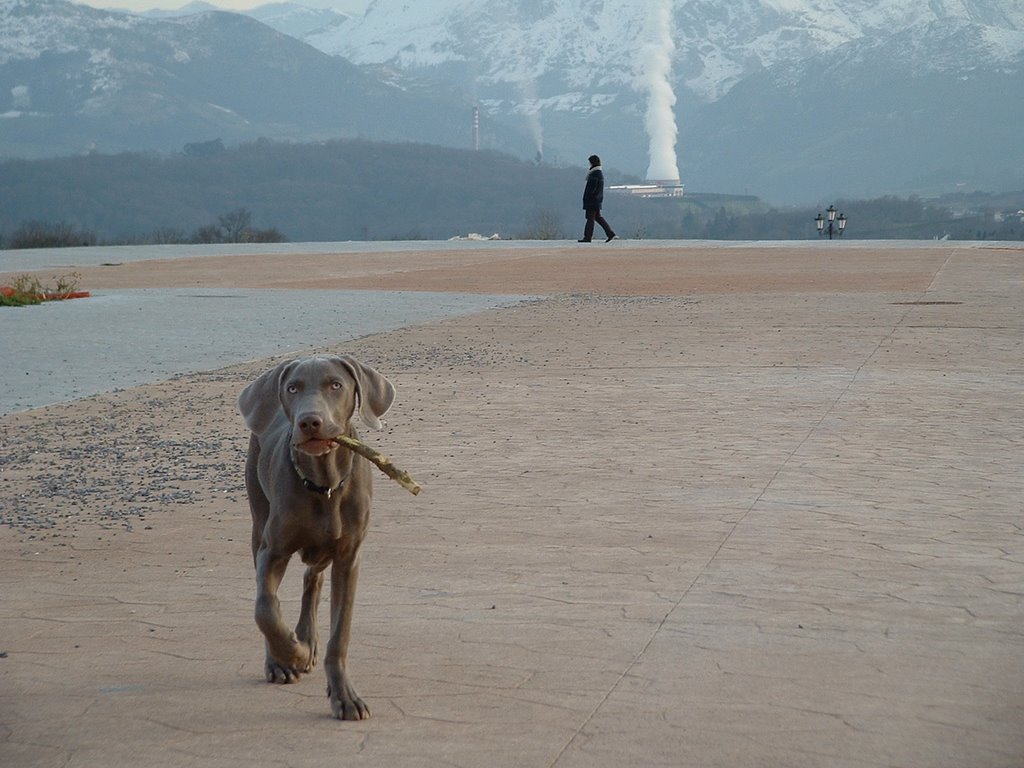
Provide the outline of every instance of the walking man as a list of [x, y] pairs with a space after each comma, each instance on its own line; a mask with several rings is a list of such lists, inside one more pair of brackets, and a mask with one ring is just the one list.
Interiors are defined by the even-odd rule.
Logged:
[[592, 154], [588, 159], [590, 164], [590, 169], [587, 175], [585, 189], [583, 195], [583, 206], [586, 216], [586, 221], [584, 235], [578, 242], [592, 242], [595, 223], [600, 224], [606, 235], [606, 242], [609, 242], [616, 237], [610, 226], [601, 214], [601, 206], [603, 202], [603, 196], [604, 180], [600, 157]]

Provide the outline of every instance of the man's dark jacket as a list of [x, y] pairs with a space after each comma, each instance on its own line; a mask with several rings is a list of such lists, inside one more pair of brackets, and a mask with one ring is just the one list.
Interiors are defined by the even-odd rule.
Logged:
[[588, 211], [593, 210], [600, 210], [603, 202], [603, 194], [604, 180], [601, 166], [594, 166], [589, 172], [586, 178], [586, 183], [583, 195], [583, 209]]

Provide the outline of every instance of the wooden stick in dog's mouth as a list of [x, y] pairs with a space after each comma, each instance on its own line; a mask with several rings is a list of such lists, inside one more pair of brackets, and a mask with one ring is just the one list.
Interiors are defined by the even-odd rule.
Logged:
[[372, 462], [385, 474], [414, 495], [418, 495], [422, 487], [406, 472], [395, 466], [389, 458], [357, 439], [343, 435], [332, 438], [333, 441], [354, 451]]

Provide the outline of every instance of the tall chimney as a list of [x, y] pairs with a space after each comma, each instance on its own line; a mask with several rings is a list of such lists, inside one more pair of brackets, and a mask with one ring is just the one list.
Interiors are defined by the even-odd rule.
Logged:
[[473, 131], [473, 147], [474, 151], [480, 151], [480, 110], [478, 106], [474, 106], [473, 111], [472, 127]]

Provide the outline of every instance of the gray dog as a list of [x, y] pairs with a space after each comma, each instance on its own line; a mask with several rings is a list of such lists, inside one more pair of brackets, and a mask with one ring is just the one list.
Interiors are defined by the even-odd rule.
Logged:
[[[371, 463], [331, 440], [340, 435], [358, 437], [350, 421], [357, 411], [362, 420], [376, 429], [395, 398], [394, 386], [378, 372], [344, 355], [293, 360], [279, 365], [251, 382], [239, 396], [239, 407], [251, 434], [246, 467], [246, 485], [253, 520], [252, 545], [257, 581], [255, 619], [266, 640], [266, 675], [268, 682], [291, 683], [313, 668], [318, 658], [317, 608], [326, 568], [331, 565], [331, 635], [326, 647], [325, 668], [332, 711], [339, 720], [360, 720], [370, 717], [369, 708], [358, 696], [345, 670], [358, 572], [360, 546], [367, 531], [372, 493]], [[297, 551], [306, 565], [299, 621], [293, 633], [283, 620], [277, 592], [290, 558]]]

